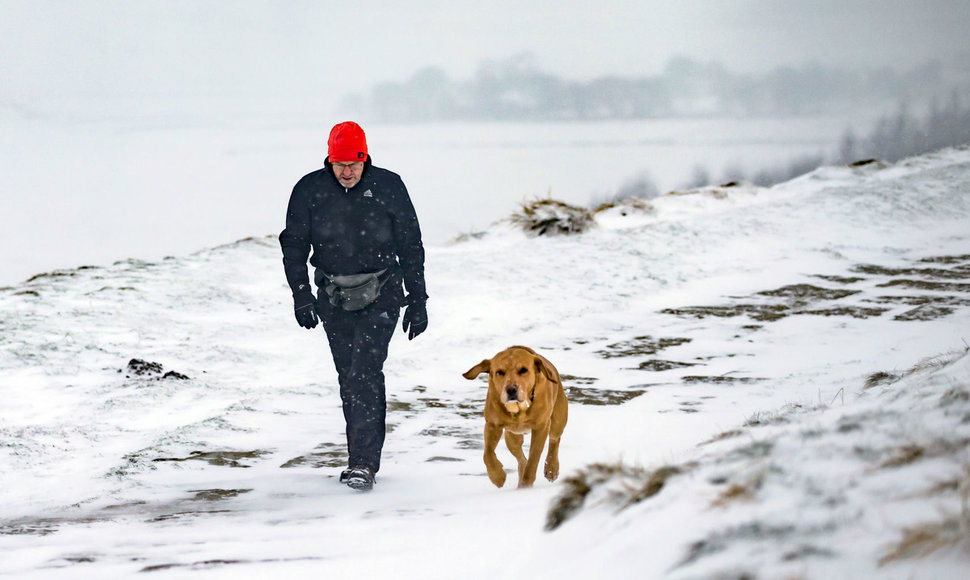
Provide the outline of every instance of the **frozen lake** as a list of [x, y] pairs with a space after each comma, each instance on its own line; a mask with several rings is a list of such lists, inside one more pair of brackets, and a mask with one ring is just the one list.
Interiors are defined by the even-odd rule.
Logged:
[[[0, 243], [10, 249], [0, 267], [0, 285], [15, 283], [40, 272], [82, 265], [102, 265], [129, 258], [157, 260], [170, 255], [182, 255], [245, 237], [276, 233], [282, 228], [288, 193], [298, 178], [322, 165], [329, 127], [338, 120], [270, 104], [234, 110], [156, 106], [150, 114], [130, 104], [100, 104], [96, 115], [76, 104], [27, 110], [0, 109], [0, 190], [4, 202], [0, 220]], [[610, 196], [626, 184], [646, 174], [663, 192], [686, 184], [697, 165], [706, 167], [715, 181], [729, 167], [752, 171], [784, 165], [797, 156], [833, 153], [844, 130], [851, 125], [857, 132], [869, 130], [871, 119], [814, 117], [790, 119], [725, 119], [542, 123], [463, 123], [428, 125], [379, 125], [362, 120], [376, 164], [400, 173], [408, 186], [429, 245], [442, 244], [460, 234], [480, 229], [514, 211], [520, 201], [548, 196], [584, 206]]]

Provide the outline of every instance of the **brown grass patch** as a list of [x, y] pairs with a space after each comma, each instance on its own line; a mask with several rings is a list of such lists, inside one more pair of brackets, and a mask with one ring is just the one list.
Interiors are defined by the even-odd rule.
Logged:
[[870, 375], [866, 380], [864, 385], [864, 389], [869, 389], [881, 385], [889, 384], [897, 381], [902, 377], [898, 374], [880, 371]]
[[932, 522], [902, 529], [902, 538], [888, 548], [878, 562], [882, 566], [902, 560], [926, 557], [939, 550], [961, 546], [965, 552], [970, 552], [970, 525], [966, 511], [960, 516], [953, 516], [947, 517], [938, 522]]
[[624, 507], [634, 504], [654, 496], [661, 491], [670, 478], [681, 473], [681, 469], [674, 466], [665, 466], [650, 473], [642, 485], [631, 494], [627, 503]]
[[905, 445], [896, 450], [893, 456], [881, 463], [879, 467], [886, 468], [892, 468], [899, 467], [911, 464], [925, 457], [927, 452], [924, 447], [916, 445]]
[[593, 227], [595, 223], [592, 213], [588, 209], [570, 205], [554, 199], [548, 198], [521, 204], [521, 209], [507, 219], [510, 223], [520, 228], [529, 235], [539, 236], [548, 235], [570, 235], [583, 233]]
[[721, 433], [706, 441], [700, 443], [699, 445], [701, 446], [737, 437], [743, 434], [746, 431], [739, 429], [733, 429]]
[[672, 466], [667, 466], [651, 471], [638, 467], [632, 467], [619, 463], [600, 463], [592, 464], [563, 481], [564, 490], [553, 502], [547, 515], [545, 530], [553, 531], [579, 512], [589, 494], [597, 487], [611, 484], [614, 480], [618, 483], [606, 493], [612, 504], [617, 504], [621, 510], [654, 496], [661, 491], [671, 477], [682, 472], [684, 468]]
[[710, 507], [717, 508], [726, 508], [729, 504], [737, 502], [746, 502], [753, 499], [764, 482], [764, 474], [759, 474], [741, 482], [733, 482], [719, 494], [712, 503]]
[[888, 546], [877, 563], [882, 566], [903, 560], [926, 557], [942, 549], [960, 549], [966, 554], [970, 554], [970, 466], [965, 466], [961, 475], [954, 480], [940, 482], [929, 489], [926, 494], [941, 495], [951, 493], [955, 490], [959, 495], [961, 507], [959, 514], [942, 515], [939, 521], [932, 521], [909, 527], [903, 528], [899, 540]]

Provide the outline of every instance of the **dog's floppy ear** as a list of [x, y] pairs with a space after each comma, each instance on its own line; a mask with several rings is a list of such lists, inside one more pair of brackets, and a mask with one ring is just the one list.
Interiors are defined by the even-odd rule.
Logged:
[[555, 373], [551, 367], [546, 362], [544, 359], [538, 356], [534, 356], [535, 364], [537, 372], [542, 374], [548, 380], [552, 382], [556, 382]]
[[486, 373], [490, 371], [490, 367], [491, 359], [485, 359], [464, 373], [463, 372], [463, 377], [469, 380], [473, 380], [482, 373]]

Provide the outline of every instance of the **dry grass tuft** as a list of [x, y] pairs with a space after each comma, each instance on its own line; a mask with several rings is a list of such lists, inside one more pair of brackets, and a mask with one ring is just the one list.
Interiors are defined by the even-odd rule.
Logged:
[[764, 483], [764, 473], [759, 473], [741, 482], [732, 482], [725, 490], [724, 489], [712, 503], [712, 507], [717, 508], [724, 508], [734, 502], [744, 502], [752, 500]]
[[880, 371], [870, 375], [865, 382], [864, 389], [869, 389], [881, 385], [890, 384], [895, 382], [902, 378], [901, 376], [897, 374]]
[[616, 483], [606, 493], [606, 497], [613, 503], [619, 505], [620, 510], [654, 496], [661, 491], [671, 477], [682, 472], [682, 468], [671, 466], [664, 467], [651, 471], [638, 467], [627, 466], [619, 463], [595, 463], [563, 480], [564, 490], [553, 502], [547, 516], [545, 528], [548, 532], [556, 529], [580, 510], [591, 492], [598, 487]]
[[729, 487], [719, 494], [712, 504], [712, 507], [723, 508], [735, 501], [749, 501], [753, 496], [753, 489], [737, 483], [732, 483]]
[[642, 198], [631, 198], [620, 201], [611, 201], [603, 203], [593, 209], [593, 213], [597, 214], [611, 209], [618, 208], [617, 212], [624, 216], [637, 214], [648, 215], [655, 213], [655, 208], [650, 202]]
[[665, 466], [650, 473], [641, 486], [633, 491], [624, 507], [634, 504], [654, 496], [661, 491], [670, 478], [681, 473], [681, 469], [674, 466]]
[[965, 518], [959, 518], [954, 516], [946, 518], [939, 522], [933, 522], [903, 529], [902, 538], [895, 544], [890, 547], [878, 561], [880, 566], [902, 560], [926, 557], [939, 550], [954, 547], [962, 544], [965, 549], [970, 548], [970, 535], [968, 535]]
[[577, 513], [584, 503], [587, 496], [595, 487], [622, 473], [624, 467], [619, 463], [614, 464], [596, 463], [563, 480], [564, 490], [553, 502], [548, 514], [545, 529], [549, 531], [556, 529], [571, 517]]
[[886, 468], [892, 468], [899, 467], [911, 464], [923, 458], [927, 455], [927, 449], [918, 445], [905, 445], [898, 448], [893, 456], [881, 463], [879, 467]]
[[595, 223], [592, 213], [588, 209], [570, 205], [554, 199], [549, 198], [521, 204], [521, 210], [508, 218], [510, 223], [521, 228], [526, 233], [534, 236], [551, 235], [571, 235], [583, 233], [593, 227]]
[[956, 350], [935, 356], [922, 359], [909, 369], [900, 373], [891, 373], [882, 371], [874, 373], [868, 377], [864, 385], [864, 389], [869, 389], [876, 386], [894, 383], [906, 377], [920, 372], [937, 370], [945, 367], [970, 352], [970, 346], [960, 350]]
[[714, 436], [710, 439], [700, 443], [699, 446], [708, 445], [717, 442], [737, 437], [745, 433], [745, 431], [741, 429], [734, 429], [726, 431]]
[[[959, 514], [946, 515], [939, 521], [926, 523], [903, 529], [901, 538], [895, 543], [889, 546], [878, 562], [880, 566], [907, 559], [922, 558], [943, 549], [958, 548], [970, 555], [970, 466], [966, 466], [962, 475], [955, 484], [960, 495], [961, 509]], [[936, 485], [933, 489], [943, 492], [953, 489], [954, 482], [946, 482], [946, 485]]]
[[908, 375], [928, 370], [936, 370], [945, 367], [955, 360], [958, 356], [962, 356], [966, 351], [959, 353], [948, 353], [926, 358], [918, 362], [909, 370], [904, 374]]
[[970, 393], [965, 386], [954, 386], [945, 392], [940, 399], [940, 406], [947, 407], [956, 404], [970, 402]]
[[937, 439], [921, 444], [910, 443], [892, 449], [890, 457], [879, 463], [877, 468], [894, 468], [906, 466], [923, 459], [946, 457], [961, 456], [970, 445], [970, 437], [954, 437], [947, 439]]
[[790, 420], [786, 415], [781, 412], [774, 412], [763, 411], [759, 412], [756, 412], [747, 419], [743, 424], [744, 427], [749, 427], [786, 424], [790, 422]]

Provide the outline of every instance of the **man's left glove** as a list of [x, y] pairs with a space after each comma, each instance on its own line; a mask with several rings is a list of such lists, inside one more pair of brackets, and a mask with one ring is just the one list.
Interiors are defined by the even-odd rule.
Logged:
[[294, 296], [294, 307], [296, 319], [300, 326], [307, 329], [311, 329], [317, 326], [318, 318], [315, 309], [315, 300], [311, 290], [304, 290]]
[[426, 330], [428, 325], [428, 316], [425, 302], [421, 301], [412, 303], [407, 307], [403, 316], [403, 330], [408, 333], [408, 339], [412, 340]]

